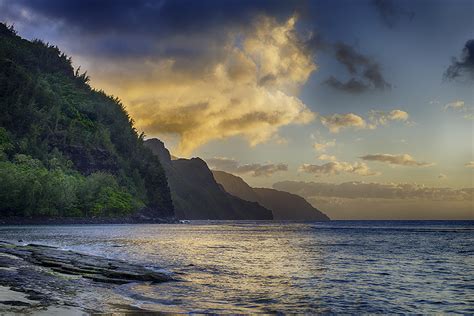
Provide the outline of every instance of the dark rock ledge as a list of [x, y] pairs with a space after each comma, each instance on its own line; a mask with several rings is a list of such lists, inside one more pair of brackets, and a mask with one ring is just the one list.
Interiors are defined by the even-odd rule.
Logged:
[[[11, 290], [24, 293], [27, 299], [38, 303], [32, 304], [0, 297], [0, 315], [2, 311], [2, 305], [18, 308], [25, 308], [28, 312], [33, 308], [49, 306], [72, 306], [88, 312], [108, 312], [112, 311], [127, 312], [123, 307], [131, 302], [121, 296], [113, 289], [123, 284], [139, 282], [158, 283], [175, 280], [171, 275], [155, 271], [145, 267], [121, 261], [64, 250], [49, 246], [30, 244], [26, 246], [0, 241], [0, 286], [9, 287]], [[112, 306], [121, 306], [118, 310]]]

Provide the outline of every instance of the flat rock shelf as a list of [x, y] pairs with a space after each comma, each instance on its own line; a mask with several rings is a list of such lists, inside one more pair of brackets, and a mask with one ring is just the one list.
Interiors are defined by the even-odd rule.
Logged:
[[70, 309], [70, 314], [76, 314], [82, 312], [132, 312], [143, 311], [118, 293], [117, 287], [122, 287], [139, 283], [157, 283], [173, 281], [177, 281], [171, 274], [160, 272], [141, 266], [122, 261], [65, 250], [49, 246], [33, 244], [23, 245], [0, 241], [0, 286], [4, 289], [4, 293], [22, 293], [21, 299], [14, 295], [0, 295], [0, 312], [48, 311], [48, 308], [62, 306]]

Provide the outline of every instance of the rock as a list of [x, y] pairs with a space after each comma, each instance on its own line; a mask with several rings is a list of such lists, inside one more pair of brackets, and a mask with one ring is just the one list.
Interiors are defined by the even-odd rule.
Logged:
[[148, 281], [156, 283], [161, 282], [170, 281], [170, 277], [164, 274], [154, 272], [144, 271], [143, 271], [136, 273], [124, 271], [103, 271], [106, 276], [120, 279], [138, 281]]
[[53, 268], [55, 267], [52, 268], [50, 269], [56, 272], [70, 275], [79, 275], [79, 273], [63, 269], [64, 268]]
[[69, 274], [94, 274], [99, 270], [95, 269], [90, 269], [79, 267], [74, 266], [72, 265], [64, 264], [59, 267], [52, 270], [58, 270], [56, 271], [61, 272]]
[[65, 251], [56, 247], [34, 244], [29, 244], [25, 246], [4, 243], [0, 243], [0, 253], [6, 253], [10, 255], [17, 256], [31, 263], [44, 267], [49, 268], [53, 271], [70, 275], [77, 275], [98, 282], [117, 284], [122, 284], [134, 282], [154, 282], [152, 283], [164, 282], [173, 280], [169, 275], [151, 270], [141, 266], [132, 264], [118, 260], [109, 259], [98, 256], [87, 255], [70, 251]]
[[57, 249], [57, 247], [53, 246], [46, 245], [42, 245], [33, 243], [31, 243], [26, 246], [30, 247], [34, 247], [45, 248]]
[[56, 261], [45, 260], [41, 260], [40, 262], [40, 266], [41, 265], [45, 267], [61, 267], [61, 263], [55, 262]]
[[94, 280], [92, 281], [98, 282], [116, 284], [123, 284], [130, 283], [130, 281], [128, 280], [121, 279], [109, 278], [99, 275], [91, 274], [87, 274], [82, 276], [85, 277], [83, 278]]
[[1, 304], [12, 306], [31, 306], [31, 304], [26, 302], [19, 301], [15, 301], [8, 300], [4, 301], [0, 301], [0, 305]]
[[[80, 308], [88, 313], [101, 313], [117, 309], [106, 305], [118, 303], [126, 305], [129, 301], [122, 296], [115, 288], [119, 285], [144, 282], [155, 283], [175, 280], [174, 276], [152, 270], [143, 266], [119, 260], [84, 254], [36, 244], [32, 245], [20, 245], [0, 241], [0, 266], [5, 267], [0, 270], [0, 299], [5, 301], [0, 301], [0, 315], [14, 308], [35, 308], [44, 310], [52, 306], [74, 306]], [[11, 294], [2, 296], [1, 288]]]

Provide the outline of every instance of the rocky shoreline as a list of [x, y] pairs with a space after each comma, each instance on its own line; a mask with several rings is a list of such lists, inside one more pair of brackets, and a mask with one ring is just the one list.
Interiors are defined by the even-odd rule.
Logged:
[[133, 305], [132, 301], [118, 294], [118, 287], [131, 285], [139, 283], [157, 283], [177, 281], [175, 277], [168, 273], [161, 272], [123, 261], [69, 251], [49, 246], [32, 244], [24, 245], [0, 241], [0, 295], [0, 313], [47, 312], [52, 312], [51, 308], [60, 309], [60, 314], [75, 314], [111, 312], [127, 313], [142, 312], [148, 312]]

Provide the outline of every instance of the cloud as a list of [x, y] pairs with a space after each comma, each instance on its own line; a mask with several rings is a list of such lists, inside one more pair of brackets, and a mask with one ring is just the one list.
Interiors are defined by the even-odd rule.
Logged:
[[334, 147], [336, 144], [336, 140], [332, 140], [330, 141], [320, 141], [313, 144], [313, 148], [317, 151], [320, 152], [324, 152], [330, 147]]
[[318, 157], [319, 160], [328, 161], [337, 161], [337, 160], [336, 156], [332, 155], [329, 155], [323, 154], [319, 156]]
[[391, 85], [386, 81], [382, 73], [380, 64], [372, 58], [356, 51], [356, 49], [349, 45], [341, 42], [332, 43], [324, 40], [318, 32], [305, 42], [311, 51], [324, 51], [334, 56], [335, 59], [346, 68], [351, 77], [347, 80], [343, 81], [333, 76], [331, 76], [322, 83], [336, 89], [345, 92], [356, 94], [374, 90], [381, 90], [390, 89]]
[[401, 121], [405, 122], [409, 119], [409, 114], [405, 111], [397, 109], [386, 113], [382, 111], [377, 111], [373, 110], [369, 112], [369, 118], [372, 123], [372, 124], [381, 125], [385, 125], [390, 121]]
[[474, 108], [471, 106], [467, 106], [464, 101], [460, 100], [456, 100], [445, 105], [444, 109], [446, 111], [450, 110], [456, 112], [465, 113], [462, 118], [470, 120], [474, 119]]
[[462, 200], [439, 200], [435, 201], [427, 199], [396, 199], [362, 198], [354, 199], [342, 198], [320, 197], [305, 198], [310, 203], [315, 207], [320, 209], [332, 219], [337, 220], [473, 220], [472, 204], [470, 201]]
[[390, 89], [391, 85], [387, 82], [382, 74], [380, 65], [373, 59], [356, 51], [353, 47], [343, 43], [335, 43], [333, 47], [336, 59], [343, 65], [352, 77], [348, 81], [344, 82], [332, 76], [325, 80], [324, 84], [338, 90], [350, 93], [360, 93], [372, 90], [381, 90]]
[[448, 80], [459, 80], [464, 77], [467, 77], [468, 80], [474, 80], [474, 39], [471, 39], [466, 42], [464, 47], [460, 58], [453, 57], [450, 65], [447, 69], [444, 74], [444, 78]]
[[390, 0], [373, 0], [372, 3], [376, 9], [380, 16], [383, 22], [387, 27], [392, 28], [398, 24], [401, 19], [406, 18], [411, 21], [415, 14], [413, 11], [410, 11], [397, 5], [396, 1]]
[[332, 175], [338, 175], [342, 173], [349, 173], [358, 175], [363, 176], [370, 176], [379, 175], [379, 173], [371, 171], [365, 163], [355, 163], [353, 164], [346, 162], [331, 161], [322, 165], [304, 164], [300, 166], [299, 171], [302, 172], [313, 174], [317, 177], [323, 176], [323, 175], [327, 176]]
[[288, 166], [282, 163], [276, 164], [268, 163], [270, 164], [257, 164], [259, 163], [247, 164], [242, 165], [237, 161], [231, 158], [219, 157], [205, 159], [211, 169], [224, 171], [235, 174], [249, 174], [255, 177], [268, 177], [272, 175], [277, 172], [288, 171]]
[[447, 178], [447, 176], [445, 174], [441, 173], [438, 175], [438, 179], [443, 180]]
[[379, 126], [388, 124], [389, 121], [397, 121], [408, 122], [409, 114], [405, 111], [397, 109], [387, 113], [383, 111], [377, 111], [373, 110], [369, 112], [369, 117], [367, 121], [362, 117], [353, 113], [339, 114], [335, 114], [327, 116], [320, 116], [319, 118], [322, 124], [328, 128], [333, 133], [338, 133], [340, 130], [349, 128], [358, 129], [374, 129]]
[[407, 154], [394, 155], [390, 154], [371, 154], [360, 157], [360, 158], [367, 161], [375, 161], [387, 163], [392, 165], [413, 166], [422, 167], [431, 166], [435, 165], [432, 163], [424, 162], [420, 162], [416, 161], [413, 157]]
[[445, 105], [445, 110], [451, 109], [456, 110], [461, 110], [465, 109], [465, 102], [460, 100], [456, 100], [458, 101], [454, 101]]
[[110, 64], [103, 59], [100, 66], [92, 66], [93, 69], [102, 69], [103, 73], [98, 73], [99, 86], [121, 97], [139, 129], [144, 130], [148, 136], [159, 136], [163, 134], [179, 135], [180, 139], [178, 147], [174, 150], [178, 155], [187, 156], [197, 148], [213, 140], [222, 139], [237, 136], [244, 137], [252, 146], [278, 138], [278, 128], [291, 124], [306, 124], [312, 121], [315, 115], [297, 96], [298, 90], [316, 68], [313, 59], [312, 53], [305, 49], [295, 30], [296, 17], [292, 17], [281, 23], [270, 17], [261, 17], [254, 23], [251, 31], [240, 34], [230, 34], [227, 42], [216, 48], [220, 57], [205, 65], [185, 67], [193, 62], [192, 58], [186, 60], [170, 58], [166, 59], [123, 60], [119, 66]]
[[331, 76], [323, 82], [325, 84], [335, 89], [346, 92], [355, 94], [364, 92], [370, 89], [369, 88], [364, 82], [354, 78], [352, 78], [345, 82], [343, 82], [333, 76]]
[[469, 120], [474, 120], [474, 113], [469, 113], [471, 114], [467, 114], [462, 117]]
[[363, 129], [367, 127], [366, 121], [361, 117], [355, 114], [351, 113], [345, 114], [335, 114], [328, 116], [321, 116], [320, 119], [321, 123], [329, 129], [333, 133], [338, 133], [341, 129], [350, 128]]
[[74, 57], [74, 63], [89, 71], [92, 87], [104, 90], [119, 97], [134, 120], [137, 128], [151, 137], [178, 137], [180, 141], [174, 152], [181, 156], [188, 156], [197, 148], [213, 140], [242, 137], [252, 146], [279, 138], [278, 131], [280, 127], [292, 124], [305, 124], [313, 120], [315, 114], [298, 98], [299, 90], [317, 68], [312, 51], [306, 43], [312, 37], [302, 36], [304, 30], [296, 26], [298, 12], [304, 12], [304, 3], [280, 1], [200, 1], [183, 0], [173, 1], [113, 1], [109, 0], [99, 1], [21, 0], [13, 2], [0, 0], [0, 15], [30, 35], [46, 34]]
[[333, 219], [372, 219], [399, 219], [473, 219], [472, 202], [474, 198], [474, 188], [468, 188], [458, 189], [446, 187], [428, 187], [420, 184], [400, 183], [378, 183], [356, 182], [346, 182], [338, 184], [332, 183], [284, 181], [273, 184], [273, 188], [302, 196], [315, 207], [323, 211]]
[[[115, 54], [129, 53], [138, 54], [148, 53], [152, 48], [154, 56], [160, 51], [166, 56], [165, 48], [156, 46], [156, 38], [166, 41], [180, 34], [191, 34], [203, 40], [203, 34], [211, 33], [218, 38], [225, 35], [229, 30], [233, 30], [250, 25], [256, 16], [264, 15], [273, 16], [280, 20], [286, 18], [289, 12], [301, 12], [305, 10], [305, 3], [288, 3], [284, 1], [277, 2], [269, 0], [255, 1], [245, 0], [237, 1], [233, 0], [223, 1], [202, 0], [198, 2], [191, 0], [164, 0], [160, 1], [138, 0], [131, 1], [115, 0], [91, 0], [87, 1], [77, 0], [64, 1], [60, 0], [30, 0], [0, 1], [0, 8], [3, 13], [3, 18], [11, 19], [22, 24], [28, 23], [33, 25], [39, 20], [48, 20], [50, 25], [58, 28], [60, 32], [79, 35], [85, 35], [85, 39], [94, 43], [93, 47], [83, 47], [84, 50], [96, 47], [96, 53]], [[168, 52], [175, 56], [180, 51], [185, 54], [196, 53], [191, 50], [182, 50], [178, 47], [170, 45]], [[134, 38], [133, 43], [141, 47], [135, 47], [129, 45]], [[201, 45], [198, 49], [206, 49], [205, 45]], [[100, 44], [106, 38], [106, 43]], [[152, 45], [146, 44], [148, 40]]]
[[474, 161], [470, 161], [466, 163], [463, 165], [467, 168], [474, 168]]
[[285, 181], [276, 183], [272, 186], [276, 189], [298, 194], [306, 198], [313, 197], [320, 197], [359, 198], [405, 199], [423, 199], [440, 201], [445, 200], [470, 201], [474, 196], [474, 188], [468, 188], [458, 189], [450, 188], [428, 187], [423, 185], [406, 183], [384, 183], [346, 182], [339, 184], [330, 183], [310, 182]]

